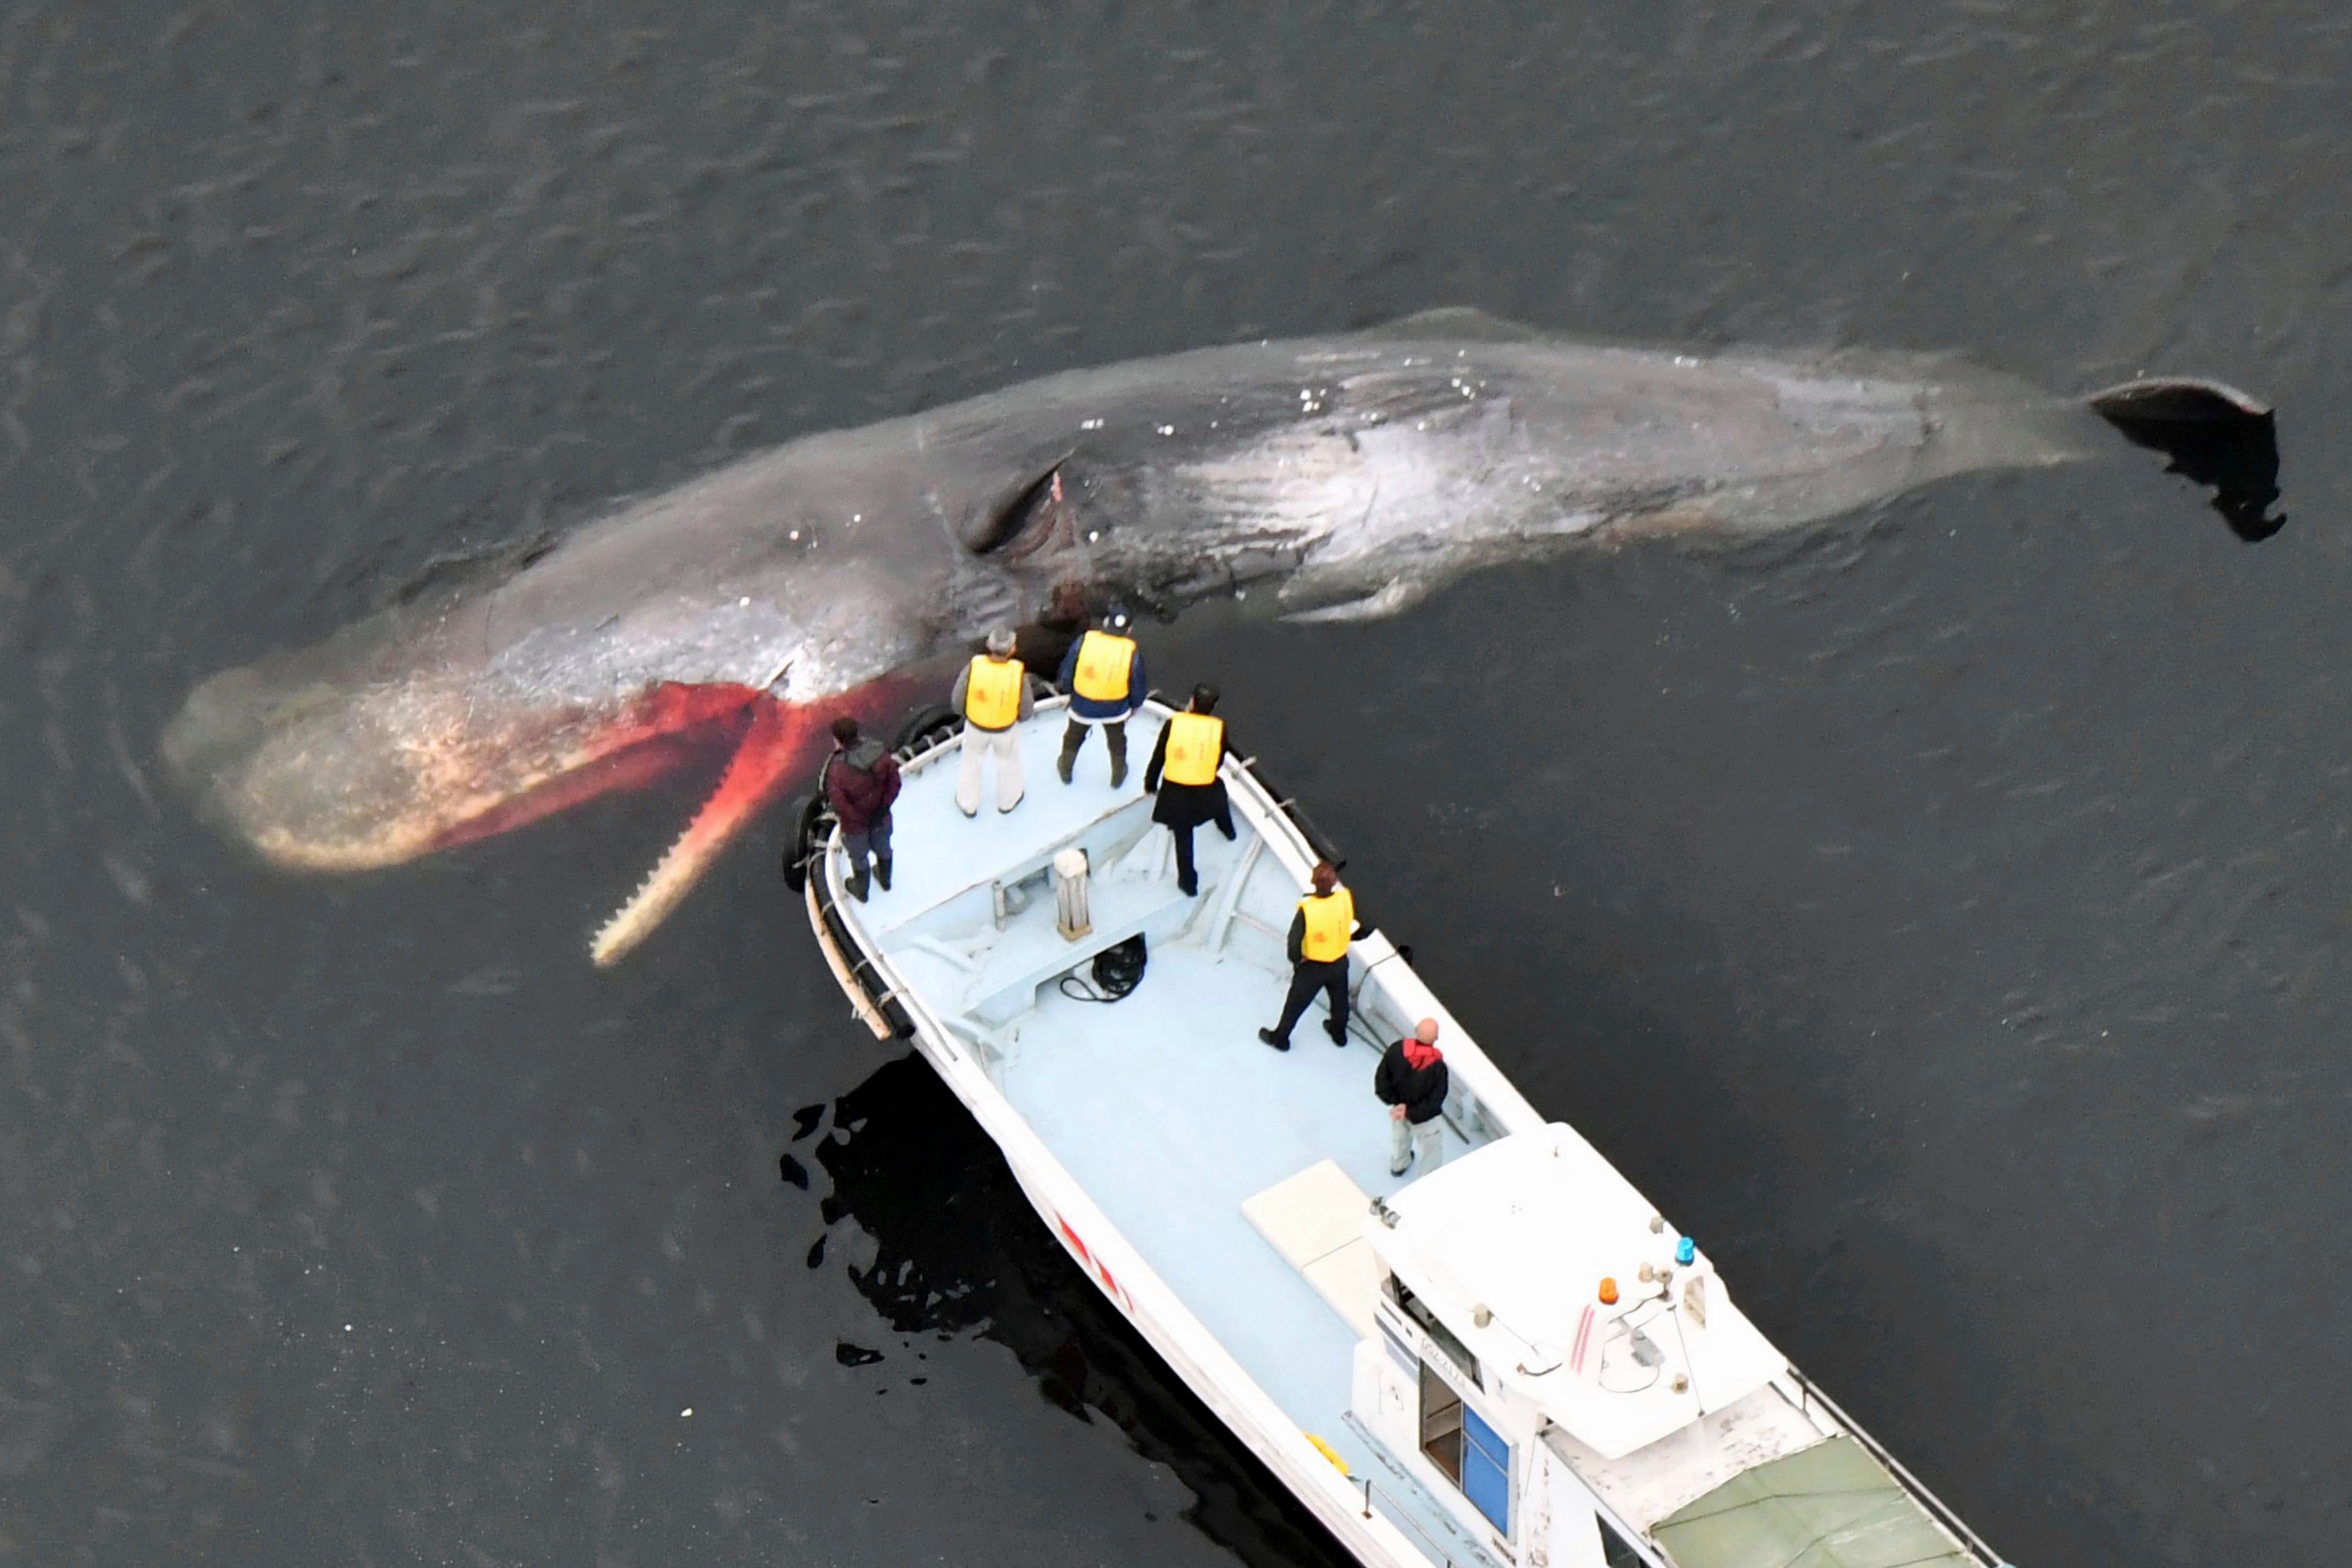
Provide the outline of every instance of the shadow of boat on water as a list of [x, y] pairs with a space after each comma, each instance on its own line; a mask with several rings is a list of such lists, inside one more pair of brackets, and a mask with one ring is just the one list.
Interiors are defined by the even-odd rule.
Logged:
[[[834, 1184], [821, 1209], [827, 1225], [852, 1218], [877, 1244], [871, 1265], [848, 1269], [852, 1281], [897, 1333], [979, 1334], [1008, 1346], [1046, 1398], [1083, 1421], [1106, 1416], [1146, 1458], [1166, 1465], [1196, 1498], [1186, 1517], [1212, 1540], [1262, 1568], [1353, 1568], [1354, 1562], [1314, 1517], [1181, 1382], [1048, 1234], [996, 1148], [925, 1061], [911, 1053], [887, 1064], [832, 1106], [831, 1131], [816, 1143], [814, 1155]], [[809, 1254], [812, 1268], [824, 1263], [823, 1240]], [[819, 1120], [803, 1112], [803, 1137]]]

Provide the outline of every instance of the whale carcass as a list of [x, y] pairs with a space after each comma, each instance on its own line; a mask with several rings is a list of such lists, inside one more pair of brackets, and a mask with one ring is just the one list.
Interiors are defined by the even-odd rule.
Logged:
[[840, 712], [879, 715], [969, 652], [991, 625], [1025, 621], [1074, 589], [1169, 616], [1207, 600], [1308, 620], [1391, 616], [1464, 574], [1603, 539], [1753, 537], [1818, 521], [1963, 470], [2058, 463], [2118, 447], [2115, 432], [2169, 450], [2240, 427], [2268, 440], [2268, 412], [2224, 385], [2147, 380], [2086, 399], [2064, 399], [1945, 356], [1665, 350], [1562, 340], [1465, 311], [1442, 311], [1362, 334], [1232, 345], [1058, 374], [904, 418], [802, 438], [594, 518], [558, 542], [463, 582], [427, 585], [319, 645], [214, 676], [193, 692], [162, 740], [165, 758], [212, 822], [281, 867], [332, 872], [383, 867], [487, 836], [667, 771], [716, 740], [732, 752], [709, 801], [592, 944], [596, 962], [611, 963], [654, 929], [732, 836], [814, 762], [824, 724]]

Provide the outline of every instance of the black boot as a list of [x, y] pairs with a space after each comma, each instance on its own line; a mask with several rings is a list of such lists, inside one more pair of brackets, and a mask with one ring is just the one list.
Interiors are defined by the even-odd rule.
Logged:
[[891, 886], [892, 860], [887, 857], [877, 857], [873, 864], [875, 879], [883, 890], [889, 890]]
[[1128, 773], [1124, 721], [1103, 727], [1110, 762], [1110, 784], [1115, 791], [1123, 785]]
[[1287, 1051], [1291, 1047], [1287, 1039], [1276, 1034], [1273, 1028], [1262, 1027], [1258, 1031], [1258, 1037], [1263, 1043], [1278, 1051]]
[[845, 891], [853, 899], [862, 903], [866, 901], [868, 893], [868, 879], [866, 872], [862, 869], [852, 873], [845, 884]]

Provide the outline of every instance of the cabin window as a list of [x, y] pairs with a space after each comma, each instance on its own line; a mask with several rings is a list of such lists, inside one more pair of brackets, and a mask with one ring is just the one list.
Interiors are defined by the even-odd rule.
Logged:
[[1509, 1480], [1511, 1458], [1510, 1446], [1485, 1420], [1465, 1405], [1463, 1409], [1463, 1452], [1461, 1486], [1466, 1497], [1507, 1540], [1509, 1535]]
[[1510, 1447], [1491, 1425], [1467, 1405], [1454, 1390], [1424, 1363], [1421, 1370], [1421, 1451], [1507, 1540], [1509, 1533]]

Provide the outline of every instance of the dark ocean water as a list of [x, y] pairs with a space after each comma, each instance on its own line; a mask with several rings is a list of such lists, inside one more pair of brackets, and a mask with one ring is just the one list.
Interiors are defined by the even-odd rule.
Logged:
[[1655, 339], [1945, 347], [2064, 390], [2158, 369], [2221, 375], [2279, 404], [2285, 531], [2245, 546], [2152, 458], [1948, 484], [1794, 542], [1723, 556], [1644, 547], [1473, 582], [1391, 625], [1159, 638], [1155, 675], [1220, 679], [1235, 728], [1352, 852], [1350, 881], [1539, 1108], [1570, 1119], [1707, 1246], [1751, 1316], [2025, 1568], [2333, 1562], [2352, 1501], [2352, 1163], [2340, 1130], [2352, 1111], [2352, 710], [2343, 369], [2352, 346], [2352, 24], [2330, 6], [1983, 4], [1670, 7], [929, 5], [16, 6], [0, 18], [0, 1562], [47, 1563], [1298, 1563], [1333, 1553], [1065, 1265], [952, 1100], [851, 1024], [761, 845], [748, 843], [616, 973], [586, 965], [584, 938], [672, 836], [706, 781], [606, 803], [449, 857], [344, 883], [261, 872], [194, 824], [156, 765], [156, 735], [197, 678], [341, 625], [436, 558], [530, 533], [770, 441], [940, 403], [1055, 368], [1469, 303], [1557, 329]]

